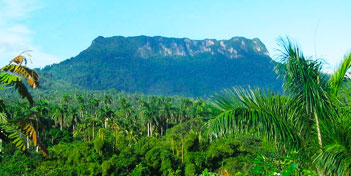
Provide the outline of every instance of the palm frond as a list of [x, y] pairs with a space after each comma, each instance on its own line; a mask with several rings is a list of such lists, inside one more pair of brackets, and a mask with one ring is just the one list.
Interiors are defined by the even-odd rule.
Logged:
[[246, 133], [253, 129], [260, 135], [262, 135], [273, 141], [284, 141], [286, 147], [297, 149], [300, 144], [300, 138], [294, 131], [288, 121], [288, 114], [286, 104], [287, 100], [283, 97], [272, 93], [266, 93], [271, 96], [268, 96], [258, 90], [254, 91], [255, 90], [234, 89], [234, 91], [226, 90], [223, 95], [214, 97], [214, 106], [219, 108], [221, 112], [218, 116], [209, 123], [210, 134], [217, 137], [233, 133], [236, 131]]
[[344, 57], [344, 59], [337, 70], [331, 75], [329, 83], [330, 87], [330, 93], [335, 96], [337, 96], [339, 91], [341, 87], [343, 82], [345, 81], [345, 77], [348, 70], [350, 69], [351, 65], [351, 52]]
[[320, 167], [325, 172], [330, 175], [348, 175], [350, 174], [351, 164], [351, 156], [348, 149], [343, 145], [337, 144], [332, 144], [324, 147], [324, 151], [320, 153], [320, 154], [317, 158], [318, 161], [321, 166]]
[[322, 83], [320, 82], [324, 79], [321, 79], [321, 62], [317, 60], [310, 60], [306, 59], [300, 50], [297, 44], [293, 44], [288, 38], [286, 40], [282, 39], [280, 44], [282, 48], [280, 51], [281, 53], [280, 59], [283, 64], [280, 64], [275, 67], [275, 71], [276, 71], [278, 75], [284, 79], [284, 90], [294, 97], [301, 95], [307, 96], [311, 95], [315, 95], [315, 93], [319, 93], [323, 87], [321, 87]]
[[239, 106], [241, 105], [238, 98], [233, 90], [228, 89], [224, 89], [222, 93], [220, 94], [216, 94], [214, 98], [213, 97], [213, 102], [212, 104], [217, 110], [224, 111], [232, 109], [234, 109]]
[[320, 147], [322, 147], [322, 138], [320, 128], [320, 123], [334, 120], [335, 107], [328, 91], [329, 88], [328, 83], [321, 71], [321, 61], [317, 60], [313, 60], [305, 58], [297, 44], [294, 44], [288, 39], [282, 39], [280, 44], [282, 47], [280, 59], [283, 64], [276, 66], [275, 70], [284, 80], [283, 88], [289, 95], [290, 101], [289, 105], [291, 109], [295, 109], [297, 113], [294, 117], [295, 127], [299, 127], [301, 129], [298, 129], [305, 138], [314, 133], [310, 130], [311, 126], [315, 126], [316, 132]]
[[336, 122], [332, 124], [327, 124], [322, 126], [323, 128], [323, 135], [327, 144], [327, 145], [323, 147], [323, 152], [319, 153], [316, 158], [315, 161], [321, 169], [323, 169], [327, 174], [332, 175], [350, 175], [351, 163], [351, 121], [347, 119], [339, 122]]

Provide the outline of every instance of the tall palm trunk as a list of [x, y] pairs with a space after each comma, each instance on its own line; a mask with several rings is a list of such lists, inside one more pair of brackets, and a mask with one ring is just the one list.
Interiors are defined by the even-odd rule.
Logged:
[[147, 135], [149, 138], [150, 134], [150, 130], [149, 123], [147, 123]]
[[[322, 140], [321, 132], [320, 127], [319, 120], [318, 116], [316, 112], [314, 112], [314, 114], [316, 126], [317, 133], [319, 146], [320, 148], [320, 152], [323, 152], [322, 147], [323, 147]], [[325, 174], [318, 168], [317, 167], [317, 172], [319, 176], [324, 176]]]
[[105, 119], [105, 128], [107, 128], [108, 124], [108, 120], [110, 119], [106, 118]]
[[92, 135], [92, 139], [94, 139], [94, 138], [95, 134], [94, 136], [95, 125], [93, 121], [93, 124]]
[[[36, 151], [38, 154], [39, 150], [39, 145], [37, 145], [36, 147]], [[38, 130], [37, 134], [37, 138], [41, 138], [38, 136], [40, 136], [40, 132]]]
[[148, 124], [148, 136], [152, 136], [152, 125], [150, 121]]
[[62, 132], [63, 128], [63, 116], [61, 116], [60, 121], [60, 129]]
[[168, 127], [169, 121], [168, 123], [169, 119], [167, 117], [166, 122], [166, 129], [168, 129]]
[[150, 136], [153, 136], [152, 125], [150, 121]]
[[318, 116], [316, 112], [314, 112], [315, 119], [317, 131], [318, 140], [320, 148], [321, 152], [322, 151], [322, 147], [323, 147], [322, 143], [322, 139], [320, 127], [319, 120]]
[[29, 137], [28, 135], [26, 138], [27, 145], [27, 149], [29, 149], [30, 145], [29, 140], [30, 142]]

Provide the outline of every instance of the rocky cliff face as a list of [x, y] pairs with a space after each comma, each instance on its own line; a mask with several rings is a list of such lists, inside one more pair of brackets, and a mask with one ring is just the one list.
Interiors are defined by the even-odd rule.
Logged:
[[111, 51], [118, 52], [123, 55], [130, 55], [137, 58], [164, 57], [195, 57], [202, 54], [217, 55], [222, 55], [228, 58], [241, 58], [247, 55], [260, 55], [269, 56], [269, 53], [263, 43], [257, 38], [251, 40], [241, 37], [234, 37], [228, 40], [217, 40], [213, 39], [197, 40], [191, 40], [187, 38], [181, 38], [151, 37], [144, 36], [132, 37], [126, 37], [119, 36], [107, 38], [101, 37], [96, 38], [92, 43], [91, 47], [101, 47], [105, 48], [108, 47]]

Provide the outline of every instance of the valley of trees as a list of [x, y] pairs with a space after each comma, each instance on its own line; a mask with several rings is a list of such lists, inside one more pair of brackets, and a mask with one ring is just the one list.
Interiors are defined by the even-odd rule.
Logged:
[[[103, 91], [58, 91], [49, 93], [31, 92], [27, 89], [39, 88], [39, 78], [35, 71], [25, 67], [26, 58], [22, 56], [15, 57], [9, 65], [2, 68], [0, 74], [1, 91], [0, 112], [0, 137], [1, 141], [0, 175], [163, 175], [167, 176], [188, 175], [302, 175], [350, 175], [351, 161], [351, 103], [349, 78], [345, 75], [351, 66], [351, 55], [347, 55], [333, 74], [327, 75], [322, 73], [322, 63], [318, 60], [311, 60], [304, 56], [297, 46], [287, 39], [282, 41], [281, 61], [274, 69], [284, 82], [282, 94], [262, 89], [240, 88], [227, 89], [207, 99], [178, 97], [149, 96], [138, 94], [129, 94], [113, 90]], [[15, 96], [9, 92], [17, 91], [19, 96]]]

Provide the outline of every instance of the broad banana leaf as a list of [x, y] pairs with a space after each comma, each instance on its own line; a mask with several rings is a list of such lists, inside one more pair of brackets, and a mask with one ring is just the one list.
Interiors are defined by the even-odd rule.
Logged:
[[4, 84], [14, 86], [15, 90], [16, 88], [19, 94], [20, 94], [22, 98], [27, 98], [31, 105], [33, 105], [34, 101], [32, 97], [27, 88], [22, 81], [22, 79], [15, 75], [11, 74], [7, 72], [0, 72], [0, 84]]
[[10, 72], [18, 74], [18, 75], [22, 76], [22, 79], [27, 79], [27, 83], [33, 88], [38, 88], [39, 86], [39, 77], [35, 71], [24, 66], [19, 65], [9, 64], [2, 68], [2, 70], [6, 72]]

